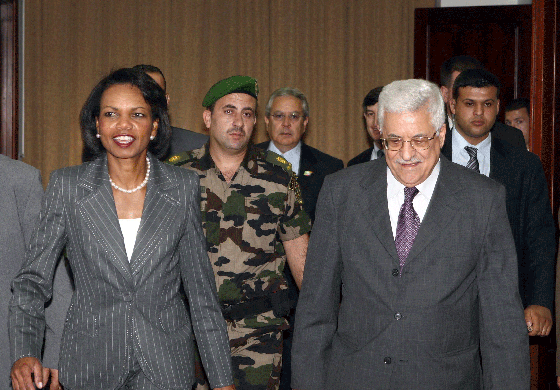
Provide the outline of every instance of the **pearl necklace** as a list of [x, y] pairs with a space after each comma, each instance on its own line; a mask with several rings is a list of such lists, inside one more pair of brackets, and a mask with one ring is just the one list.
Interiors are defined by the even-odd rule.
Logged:
[[148, 157], [146, 157], [147, 167], [147, 169], [145, 177], [143, 181], [140, 185], [133, 189], [129, 190], [122, 188], [115, 184], [109, 174], [109, 179], [112, 187], [119, 191], [127, 193], [133, 193], [141, 189], [146, 186], [149, 178], [150, 172], [150, 161]]

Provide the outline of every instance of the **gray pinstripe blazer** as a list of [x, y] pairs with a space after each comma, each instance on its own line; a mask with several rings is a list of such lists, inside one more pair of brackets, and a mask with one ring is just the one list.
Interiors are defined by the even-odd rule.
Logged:
[[[138, 359], [143, 371], [154, 384], [166, 389], [185, 389], [194, 381], [192, 331], [196, 336], [201, 355], [213, 388], [232, 384], [230, 355], [225, 324], [218, 304], [213, 272], [206, 253], [204, 237], [201, 226], [198, 176], [190, 171], [165, 165], [150, 155], [152, 169], [148, 184], [141, 222], [130, 264], [127, 258], [108, 175], [106, 156], [79, 166], [61, 169], [53, 173], [43, 203], [39, 225], [33, 235], [25, 263], [12, 285], [14, 290], [9, 317], [12, 360], [27, 356], [40, 356], [44, 326], [43, 304], [52, 295], [52, 278], [57, 260], [64, 246], [74, 275], [75, 289], [67, 315], [62, 340], [59, 366], [61, 383], [68, 389], [113, 389], [119, 387], [131, 368], [131, 355]], [[189, 302], [189, 311], [181, 294], [181, 280]]]

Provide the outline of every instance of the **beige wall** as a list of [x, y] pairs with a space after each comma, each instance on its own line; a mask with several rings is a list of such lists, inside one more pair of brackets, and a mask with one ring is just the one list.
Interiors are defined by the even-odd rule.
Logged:
[[413, 77], [413, 28], [414, 8], [434, 5], [432, 0], [240, 0], [235, 2], [212, 0], [117, 0], [25, 0], [25, 161], [42, 170], [45, 182], [53, 169], [80, 163], [81, 145], [78, 118], [81, 107], [94, 85], [112, 69], [146, 62], [160, 67], [166, 75], [171, 101], [172, 123], [177, 126], [203, 132], [201, 101], [208, 88], [219, 79], [235, 74], [246, 74], [258, 78], [261, 94], [256, 142], [267, 139], [262, 117], [268, 95], [279, 86], [295, 86], [307, 94], [311, 110], [307, 143], [346, 161], [368, 147], [361, 119], [361, 101], [369, 89], [396, 79]]

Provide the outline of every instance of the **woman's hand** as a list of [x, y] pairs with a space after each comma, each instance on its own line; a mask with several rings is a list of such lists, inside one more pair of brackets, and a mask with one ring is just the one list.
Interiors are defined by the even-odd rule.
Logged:
[[[16, 361], [13, 365], [11, 371], [12, 386], [14, 390], [34, 390], [35, 386], [41, 390], [47, 383], [50, 375], [50, 369], [42, 366], [41, 362], [36, 357], [24, 357]], [[54, 388], [52, 384], [51, 389], [56, 389], [56, 385], [60, 387], [58, 383], [58, 375], [56, 375], [56, 383]]]

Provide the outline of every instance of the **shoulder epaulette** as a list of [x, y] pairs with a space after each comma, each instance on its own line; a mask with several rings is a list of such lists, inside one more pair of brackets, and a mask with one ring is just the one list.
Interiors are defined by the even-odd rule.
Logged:
[[190, 151], [186, 151], [188, 152], [184, 152], [171, 156], [164, 162], [175, 166], [179, 166], [183, 165], [193, 158], [193, 153]]
[[266, 161], [278, 166], [282, 167], [285, 171], [291, 175], [293, 174], [291, 163], [289, 163], [286, 159], [272, 151], [267, 151], [266, 156]]

